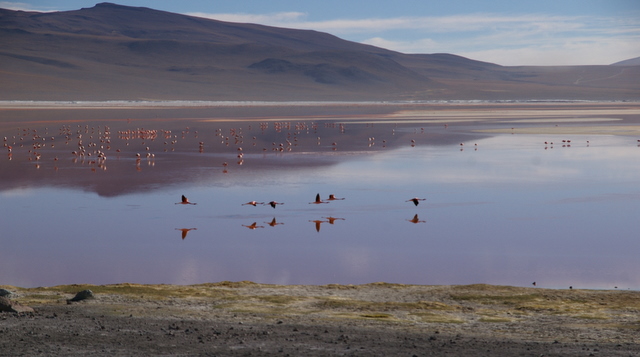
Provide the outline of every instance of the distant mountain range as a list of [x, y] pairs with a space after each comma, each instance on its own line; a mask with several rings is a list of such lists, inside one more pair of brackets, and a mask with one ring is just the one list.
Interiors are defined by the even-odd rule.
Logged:
[[640, 100], [640, 58], [632, 59], [607, 66], [530, 66], [508, 67], [474, 60], [450, 54], [406, 54], [340, 39], [332, 35], [315, 31], [278, 28], [253, 24], [230, 23], [143, 8], [101, 3], [94, 7], [71, 11], [46, 13], [0, 10], [0, 100], [310, 100], [422, 100], [445, 99], [513, 100], [528, 99], [605, 100]]

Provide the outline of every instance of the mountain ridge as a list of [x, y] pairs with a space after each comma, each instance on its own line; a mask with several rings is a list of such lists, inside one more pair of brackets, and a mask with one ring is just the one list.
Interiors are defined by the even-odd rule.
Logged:
[[640, 99], [640, 67], [615, 65], [617, 66], [507, 67], [450, 54], [407, 54], [345, 40], [324, 32], [225, 22], [145, 8], [101, 3], [91, 8], [51, 13], [37, 13], [0, 9], [0, 74], [0, 100], [103, 100], [126, 99], [251, 100], [366, 100], [477, 99]]

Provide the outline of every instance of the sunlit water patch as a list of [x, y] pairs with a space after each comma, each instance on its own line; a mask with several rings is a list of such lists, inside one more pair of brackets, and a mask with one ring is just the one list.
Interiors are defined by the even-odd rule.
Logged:
[[[68, 145], [63, 143], [64, 133], [46, 135], [47, 148], [24, 146], [8, 133], [14, 152], [2, 160], [3, 182], [0, 211], [3, 222], [0, 256], [0, 284], [30, 286], [81, 283], [101, 284], [122, 282], [187, 284], [228, 280], [250, 280], [263, 283], [294, 284], [356, 284], [378, 281], [418, 284], [457, 284], [480, 283], [554, 287], [607, 288], [640, 288], [636, 215], [640, 208], [640, 149], [630, 137], [572, 135], [568, 144], [566, 136], [503, 134], [491, 137], [451, 131], [441, 125], [422, 127], [387, 124], [342, 126], [330, 122], [276, 128], [274, 124], [243, 126], [241, 137], [231, 123], [191, 123], [189, 128], [164, 128], [172, 134], [162, 138], [116, 136], [115, 131], [135, 126], [130, 123], [109, 123], [110, 143], [100, 143], [109, 158], [102, 167], [92, 157], [77, 157], [79, 130], [83, 131], [85, 152], [105, 129], [74, 128]], [[179, 204], [183, 194], [195, 205]], [[417, 206], [409, 199], [425, 198]], [[318, 193], [324, 203], [314, 203]], [[267, 204], [277, 200], [275, 209]], [[256, 206], [244, 204], [256, 200]]]

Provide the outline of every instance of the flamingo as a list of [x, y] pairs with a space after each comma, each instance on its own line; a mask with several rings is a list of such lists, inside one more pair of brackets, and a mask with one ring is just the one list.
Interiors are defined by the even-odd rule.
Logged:
[[419, 202], [419, 201], [423, 201], [427, 199], [421, 198], [413, 198], [411, 199], [410, 199], [404, 202], [413, 202], [415, 206], [418, 206]]
[[183, 241], [187, 236], [188, 232], [192, 230], [197, 230], [197, 228], [176, 228], [176, 230], [178, 230], [182, 232], [182, 236], [181, 234]]
[[243, 204], [241, 205], [248, 205], [257, 206], [257, 204], [264, 204], [264, 202], [251, 201]]
[[273, 208], [275, 209], [278, 204], [283, 205], [281, 204], [285, 204], [284, 203], [273, 201], [271, 201], [266, 204], [263, 205], [269, 205]]
[[189, 201], [186, 196], [182, 195], [181, 202], [174, 203], [177, 204], [188, 204], [195, 205], [198, 203], [194, 203], [190, 202]]
[[335, 195], [334, 194], [330, 194], [328, 200], [343, 200], [346, 198], [339, 198], [335, 197]]
[[330, 203], [328, 202], [322, 201], [320, 197], [320, 196], [319, 192], [316, 196], [316, 197], [314, 202], [310, 202], [310, 204], [315, 204]]

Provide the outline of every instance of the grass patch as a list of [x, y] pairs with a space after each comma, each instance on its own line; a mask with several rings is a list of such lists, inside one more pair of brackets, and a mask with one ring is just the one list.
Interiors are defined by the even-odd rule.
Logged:
[[317, 308], [324, 309], [342, 309], [358, 311], [401, 311], [424, 310], [434, 310], [449, 311], [456, 310], [456, 307], [448, 305], [443, 303], [437, 302], [420, 301], [416, 302], [377, 302], [358, 300], [347, 299], [329, 298], [321, 297], [319, 301], [315, 304]]
[[580, 315], [574, 316], [574, 317], [582, 319], [591, 320], [607, 320], [610, 318], [606, 316], [601, 314], [582, 314]]
[[392, 315], [383, 313], [370, 313], [368, 314], [361, 314], [360, 316], [365, 318], [374, 319], [388, 319], [392, 317]]
[[296, 302], [300, 300], [298, 297], [289, 296], [285, 295], [267, 295], [263, 296], [258, 296], [246, 297], [255, 299], [269, 303], [279, 305], [287, 305]]
[[513, 320], [508, 318], [500, 317], [483, 317], [478, 320], [479, 322], [494, 323], [503, 323], [512, 322]]
[[544, 300], [544, 297], [538, 294], [531, 294], [509, 295], [495, 295], [473, 294], [461, 294], [457, 295], [451, 295], [451, 299], [458, 301], [465, 301], [474, 302], [482, 304], [494, 304], [515, 305], [519, 304], [535, 302]]
[[430, 323], [444, 323], [461, 324], [465, 322], [465, 321], [459, 318], [447, 315], [448, 314], [442, 314], [427, 312], [416, 312], [409, 315], [418, 317], [421, 322]]
[[[74, 295], [80, 291], [88, 289], [92, 291], [95, 295], [106, 294], [120, 295], [136, 299], [144, 298], [161, 300], [173, 298], [201, 298], [224, 299], [233, 298], [236, 294], [225, 289], [221, 289], [191, 286], [159, 285], [146, 285], [125, 283], [123, 284], [101, 285], [82, 284], [62, 285], [50, 287], [24, 288], [19, 289], [20, 293], [27, 299], [40, 296], [40, 299], [45, 299], [46, 296], [56, 294]], [[63, 298], [59, 296], [56, 298]]]

